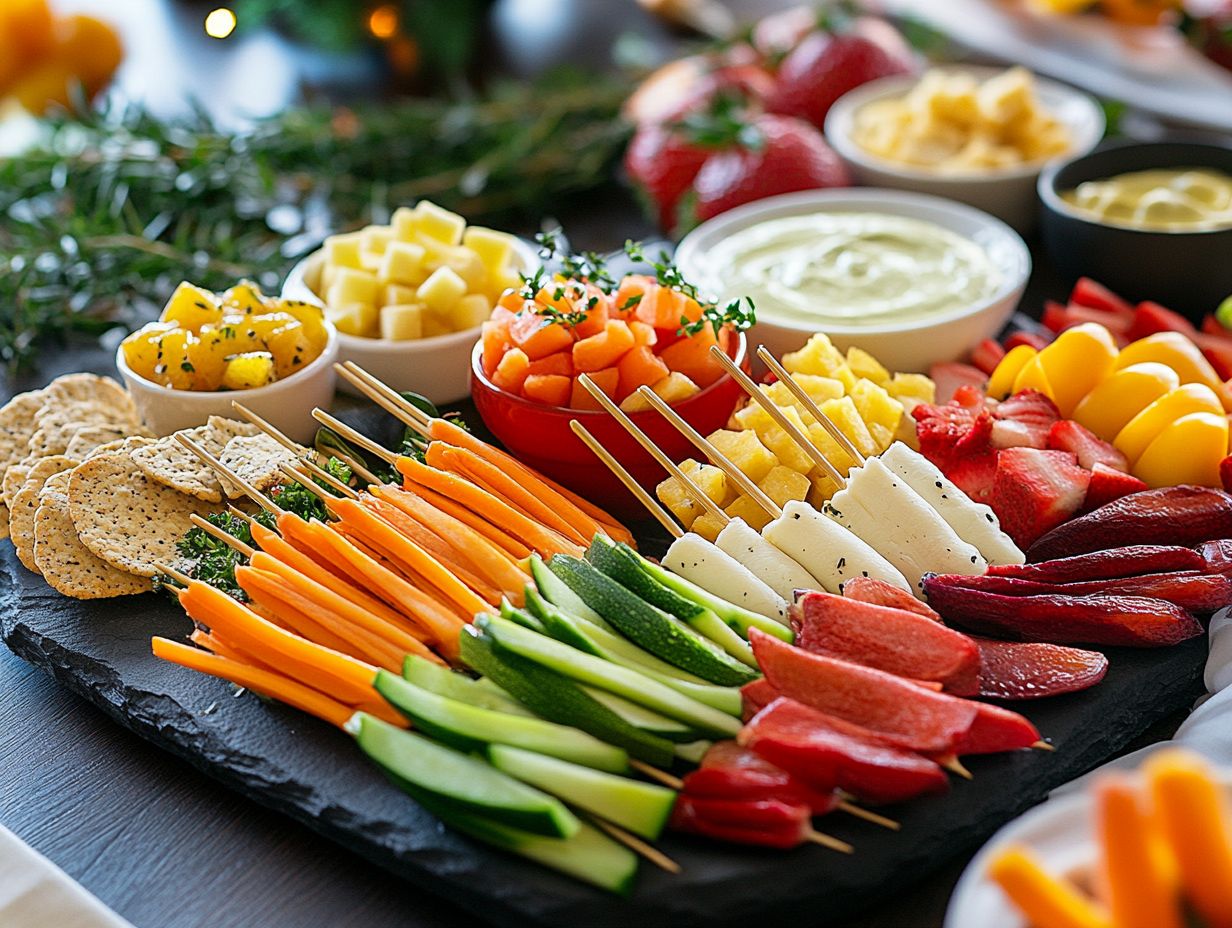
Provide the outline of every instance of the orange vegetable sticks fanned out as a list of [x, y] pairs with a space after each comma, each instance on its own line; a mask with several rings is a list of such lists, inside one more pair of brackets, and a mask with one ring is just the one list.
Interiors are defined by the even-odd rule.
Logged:
[[224, 642], [217, 636], [197, 627], [189, 637], [196, 644], [224, 658], [246, 664], [262, 670], [270, 670], [270, 668], [255, 658]]
[[160, 637], [153, 637], [152, 650], [156, 657], [199, 672], [224, 679], [264, 696], [287, 704], [341, 728], [356, 710], [313, 689], [284, 676]]
[[1106, 911], [1063, 880], [1055, 878], [1042, 869], [1025, 849], [1012, 845], [998, 854], [989, 865], [989, 878], [996, 882], [1025, 917], [1032, 928], [1114, 928]]
[[1186, 898], [1208, 928], [1232, 928], [1232, 816], [1218, 786], [1199, 757], [1177, 750], [1168, 750], [1155, 755], [1144, 766], [1151, 793], [1154, 816], [1179, 868], [1179, 878]]
[[531, 548], [482, 516], [451, 499], [424, 486], [416, 485], [411, 488], [396, 488], [401, 491], [418, 498], [431, 505], [441, 512], [449, 515], [478, 532], [511, 557], [519, 560], [527, 558], [533, 552]]
[[[358, 656], [353, 647], [345, 640], [332, 633], [285, 602], [265, 604], [268, 598], [263, 593], [260, 599], [254, 598], [250, 593], [248, 607], [264, 619], [326, 647], [353, 656]], [[254, 660], [248, 655], [249, 661]]]
[[1102, 885], [1106, 887], [1113, 922], [1119, 928], [1181, 928], [1182, 923], [1177, 886], [1152, 847], [1152, 841], [1159, 840], [1152, 832], [1152, 824], [1134, 783], [1124, 776], [1107, 774], [1095, 788], [1097, 828], [1101, 850]]
[[320, 548], [316, 543], [315, 534], [307, 521], [292, 513], [284, 512], [277, 517], [277, 527], [282, 537], [298, 551], [315, 562], [323, 569], [333, 574], [346, 583], [365, 589], [346, 562], [330, 556], [328, 551]]

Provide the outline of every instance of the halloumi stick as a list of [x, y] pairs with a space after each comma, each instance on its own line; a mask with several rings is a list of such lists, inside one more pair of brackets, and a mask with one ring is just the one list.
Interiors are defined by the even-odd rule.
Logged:
[[790, 501], [783, 506], [783, 514], [763, 528], [763, 537], [782, 552], [796, 561], [817, 579], [826, 591], [839, 594], [845, 581], [860, 576], [882, 579], [904, 590], [913, 591], [911, 586], [901, 572], [866, 542], [834, 520], [827, 518], [806, 502]]

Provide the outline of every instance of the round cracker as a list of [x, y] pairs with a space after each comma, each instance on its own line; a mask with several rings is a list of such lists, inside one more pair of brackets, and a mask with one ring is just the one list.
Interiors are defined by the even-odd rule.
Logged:
[[4, 472], [3, 479], [0, 483], [0, 498], [6, 506], [11, 507], [12, 498], [24, 483], [29, 471], [29, 465], [23, 463], [9, 466]]
[[0, 501], [0, 540], [8, 539], [10, 535], [9, 524], [9, 510], [6, 504]]
[[43, 403], [36, 415], [36, 428], [45, 433], [44, 442], [63, 441], [65, 447], [75, 431], [71, 424], [79, 422], [83, 425], [112, 424], [127, 426], [132, 429], [140, 428], [141, 424], [135, 405], [126, 390], [113, 379], [92, 374], [82, 373], [67, 375], [56, 379], [43, 390]]
[[0, 473], [4, 472], [6, 468], [21, 461], [26, 455], [28, 441], [36, 429], [36, 417], [43, 404], [43, 391], [37, 390], [15, 395], [0, 410]]
[[218, 507], [178, 492], [151, 480], [135, 466], [129, 453], [117, 451], [95, 457], [75, 468], [69, 483], [70, 515], [83, 544], [98, 557], [120, 570], [150, 578], [158, 572], [157, 563], [174, 559], [176, 542], [192, 528], [191, 514], [205, 516], [218, 511]]
[[[151, 583], [147, 578], [124, 572], [95, 556], [80, 540], [71, 517], [66, 492], [48, 492], [45, 487], [35, 517], [34, 533], [35, 537], [34, 555], [37, 566], [48, 584], [63, 595], [79, 599], [94, 599], [139, 594], [151, 590]], [[64, 474], [59, 474], [48, 480], [49, 485]]]
[[[132, 430], [118, 424], [106, 423], [95, 425], [87, 425], [77, 431], [70, 440], [64, 453], [79, 460], [85, 460], [88, 454], [103, 445], [122, 440], [133, 434]], [[142, 428], [136, 433], [142, 437], [152, 437], [146, 429]]]
[[209, 425], [184, 430], [157, 440], [152, 444], [132, 452], [133, 463], [150, 479], [170, 488], [208, 502], [221, 502], [223, 489], [212, 468], [177, 440], [176, 435], [184, 435], [216, 456], [223, 450], [215, 447]]
[[34, 556], [35, 537], [34, 532], [35, 517], [39, 504], [39, 495], [49, 477], [76, 466], [77, 462], [62, 455], [56, 455], [41, 459], [31, 466], [25, 482], [13, 497], [10, 512], [9, 528], [13, 546], [20, 562], [30, 570], [37, 573], [39, 569]]

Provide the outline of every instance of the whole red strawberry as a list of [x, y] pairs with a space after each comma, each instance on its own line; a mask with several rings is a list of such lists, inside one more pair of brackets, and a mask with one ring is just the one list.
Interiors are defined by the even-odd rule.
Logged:
[[767, 103], [771, 112], [802, 118], [820, 129], [831, 106], [839, 97], [858, 86], [881, 77], [910, 72], [914, 64], [909, 55], [856, 32], [836, 33], [818, 31], [804, 38], [783, 60], [778, 71], [776, 90]]
[[765, 114], [754, 116], [733, 144], [710, 155], [693, 180], [692, 206], [693, 218], [701, 221], [745, 203], [784, 193], [810, 189], [849, 186], [852, 182], [847, 168], [814, 127], [800, 120], [789, 117]]
[[625, 159], [626, 170], [646, 200], [649, 207], [657, 218], [661, 229], [668, 232], [676, 225], [678, 204], [683, 194], [688, 190], [710, 151], [697, 145], [680, 128], [658, 124], [645, 124], [638, 128], [626, 152]]

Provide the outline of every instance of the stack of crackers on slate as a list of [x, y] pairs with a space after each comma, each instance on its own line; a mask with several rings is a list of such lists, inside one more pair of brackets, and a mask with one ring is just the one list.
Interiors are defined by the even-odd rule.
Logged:
[[[206, 516], [221, 509], [225, 500], [243, 495], [238, 486], [222, 483], [212, 470], [171, 436], [156, 439], [145, 429], [126, 390], [112, 379], [84, 373], [62, 376], [43, 389], [17, 395], [0, 409], [0, 538], [11, 537], [19, 561], [64, 595], [85, 600], [148, 592], [159, 563], [174, 560], [176, 543], [192, 526], [191, 515]], [[263, 491], [280, 482], [279, 467], [300, 457], [248, 423], [211, 416], [207, 424], [184, 432], [247, 481]]]

